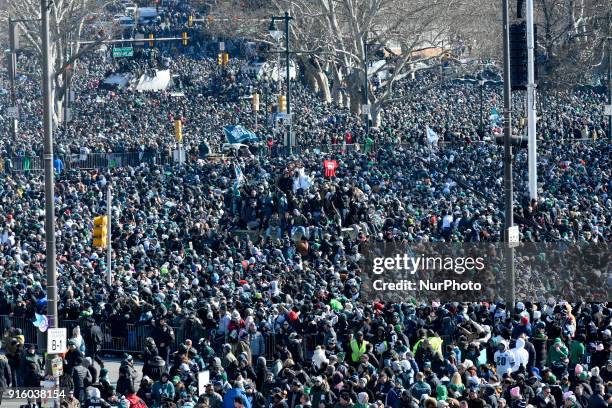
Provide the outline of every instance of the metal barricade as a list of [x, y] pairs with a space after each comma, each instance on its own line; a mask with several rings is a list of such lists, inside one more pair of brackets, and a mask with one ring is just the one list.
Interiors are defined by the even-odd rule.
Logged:
[[25, 344], [32, 343], [37, 343], [37, 328], [33, 324], [31, 320], [24, 317], [18, 317], [14, 316], [2, 315], [0, 318], [0, 333], [4, 339], [4, 335], [8, 333], [9, 329], [14, 328], [18, 328], [20, 329], [25, 340]]
[[44, 165], [42, 157], [34, 156], [18, 156], [10, 159], [12, 164], [12, 171], [23, 171], [25, 172], [30, 171], [41, 171], [44, 169]]
[[265, 356], [267, 361], [274, 361], [274, 357], [276, 346], [276, 341], [275, 334], [273, 333], [269, 333], [265, 335]]
[[[85, 170], [108, 169], [129, 166], [137, 166], [143, 163], [151, 165], [170, 165], [175, 163], [165, 151], [144, 150], [146, 151], [117, 152], [101, 153], [76, 153], [64, 155], [54, 155], [55, 160], [59, 160], [59, 165], [63, 171], [72, 170]], [[17, 157], [2, 158], [3, 171], [14, 171], [18, 172], [37, 171], [44, 171], [44, 165], [42, 157], [38, 156], [15, 156]], [[10, 163], [10, 166], [5, 163]]]
[[[140, 354], [144, 352], [145, 339], [152, 334], [153, 326], [146, 324], [132, 324], [120, 325], [113, 331], [109, 322], [99, 323], [103, 336], [102, 353], [123, 353]], [[0, 318], [0, 334], [4, 337], [10, 328], [20, 328], [27, 344], [37, 342], [37, 329], [29, 318], [3, 315]], [[227, 343], [227, 335], [212, 330], [206, 335], [210, 341], [211, 346], [217, 355], [222, 355], [222, 345]], [[273, 361], [276, 350], [276, 337], [275, 333], [264, 334], [265, 342], [265, 357], [268, 362]], [[312, 358], [318, 339], [317, 334], [308, 334], [303, 337], [304, 356], [308, 359]], [[175, 341], [171, 347], [171, 352], [177, 351], [179, 345], [189, 338], [182, 327], [173, 327], [175, 335]], [[79, 326], [81, 322], [76, 320], [60, 319], [58, 327], [65, 327], [69, 338], [71, 337], [74, 327]], [[197, 343], [198, 339], [191, 338], [192, 342]], [[83, 326], [80, 333], [84, 333]]]
[[314, 353], [315, 347], [319, 344], [318, 339], [319, 335], [317, 334], [307, 334], [303, 336], [303, 339], [304, 355], [307, 360], [311, 359]]

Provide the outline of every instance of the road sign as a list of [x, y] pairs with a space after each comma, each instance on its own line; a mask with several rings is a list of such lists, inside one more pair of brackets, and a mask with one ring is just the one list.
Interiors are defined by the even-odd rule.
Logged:
[[7, 116], [14, 119], [18, 119], [19, 114], [18, 109], [18, 107], [14, 106], [12, 107], [8, 107], [7, 110]]
[[50, 354], [58, 354], [66, 352], [67, 338], [67, 332], [66, 328], [49, 328], [47, 332], [47, 352]]
[[612, 116], [612, 104], [610, 105], [604, 105], [604, 115], [608, 116]]
[[280, 112], [276, 114], [276, 119], [279, 120], [283, 120], [283, 123], [286, 125], [292, 124], [292, 118], [293, 114], [288, 115], [288, 114], [284, 112]]
[[132, 57], [133, 55], [133, 47], [114, 47], [112, 53], [113, 57]]
[[222, 40], [220, 43], [219, 41], [219, 51], [225, 51], [225, 44]]
[[509, 228], [508, 233], [508, 239], [509, 247], [514, 247], [518, 246], [519, 242], [519, 227], [517, 226], [513, 226]]

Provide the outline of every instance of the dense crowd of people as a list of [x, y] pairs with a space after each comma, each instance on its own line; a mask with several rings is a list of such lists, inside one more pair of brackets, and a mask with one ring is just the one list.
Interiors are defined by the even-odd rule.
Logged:
[[[240, 98], [257, 90], [268, 104], [275, 100], [280, 84], [242, 74], [243, 61], [234, 59], [224, 70], [213, 59], [174, 54], [168, 49], [153, 59], [122, 63], [105, 52], [85, 57], [76, 65], [71, 85], [76, 94], [70, 123], [61, 123], [54, 134], [56, 155], [137, 152], [150, 159], [174, 147], [174, 119], [182, 118], [189, 161], [181, 166], [150, 160], [91, 170], [66, 169], [56, 164], [56, 237], [60, 318], [73, 322], [61, 383], [70, 394], [62, 403], [69, 407], [90, 407], [337, 408], [411, 407], [440, 408], [606, 407], [612, 403], [611, 309], [609, 304], [555, 301], [547, 295], [560, 275], [517, 282], [522, 303], [422, 303], [417, 298], [389, 304], [361, 296], [364, 245], [373, 242], [500, 242], [503, 220], [499, 207], [503, 197], [501, 149], [480, 133], [479, 86], [449, 82], [419, 93], [440, 77], [437, 71], [400, 80], [394, 90], [398, 97], [414, 94], [407, 102], [384, 108], [380, 126], [366, 132], [362, 119], [337, 104], [325, 104], [298, 81], [292, 88], [298, 156], [276, 154], [285, 130], [269, 123], [260, 111], [257, 129], [249, 100]], [[588, 91], [544, 92], [540, 108], [538, 158], [541, 191], [538, 200], [530, 201], [526, 192], [526, 152], [519, 150], [515, 156], [516, 212], [523, 242], [606, 245], [612, 240], [611, 149], [601, 108], [606, 96]], [[0, 363], [0, 387], [37, 385], [43, 377], [42, 358], [15, 319], [33, 320], [46, 309], [43, 178], [39, 171], [17, 171], [11, 164], [20, 157], [41, 156], [40, 90], [37, 82], [24, 76], [17, 84], [20, 114], [17, 138], [10, 137], [9, 95], [0, 95], [0, 323], [4, 330]], [[182, 95], [105, 90], [99, 86], [106, 74], [127, 69], [137, 71], [168, 66]], [[253, 129], [267, 145], [264, 154], [209, 160], [205, 153], [218, 150], [225, 140], [223, 126], [238, 124]], [[106, 251], [92, 247], [92, 217], [106, 212], [106, 187], [112, 186], [112, 283], [106, 284]], [[138, 347], [139, 355], [125, 355], [116, 382], [111, 380], [102, 354], [110, 338], [121, 338]], [[485, 90], [485, 134], [492, 134], [498, 125], [488, 115], [501, 101], [501, 90], [489, 85]], [[597, 290], [610, 293], [610, 272], [602, 269]], [[437, 147], [427, 143], [427, 126], [441, 136]], [[132, 327], [147, 327], [146, 336], [135, 336]], [[331, 173], [322, 167], [324, 159], [336, 163]], [[139, 356], [144, 363], [141, 373], [133, 362]]]

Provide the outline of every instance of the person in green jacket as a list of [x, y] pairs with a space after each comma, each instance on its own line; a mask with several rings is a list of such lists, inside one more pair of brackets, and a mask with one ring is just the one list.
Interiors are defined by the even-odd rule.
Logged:
[[438, 401], [446, 401], [448, 398], [447, 389], [445, 385], [441, 384], [438, 384], [436, 388], [436, 397]]
[[568, 362], [569, 351], [560, 338], [555, 338], [553, 345], [551, 345], [548, 351], [548, 366], [563, 364], [567, 364]]
[[163, 373], [160, 380], [155, 382], [152, 387], [151, 394], [154, 401], [154, 408], [161, 407], [162, 398], [174, 399], [175, 390], [173, 384], [169, 380], [169, 373]]
[[581, 362], [585, 353], [586, 349], [584, 344], [586, 340], [586, 338], [583, 334], [579, 334], [572, 342], [570, 346], [570, 368], [574, 367]]

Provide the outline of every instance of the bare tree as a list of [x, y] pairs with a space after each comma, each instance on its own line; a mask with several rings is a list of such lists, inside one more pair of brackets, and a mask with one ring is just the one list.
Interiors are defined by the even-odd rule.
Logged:
[[[107, 22], [97, 20], [106, 4], [96, 0], [55, 0], [49, 2], [50, 22], [50, 58], [52, 62], [53, 82], [52, 91], [54, 103], [54, 111], [53, 120], [56, 125], [61, 120], [63, 101], [66, 95], [67, 85], [67, 79], [78, 63], [79, 58], [98, 47], [103, 40], [111, 37], [117, 28]], [[9, 3], [8, 11], [13, 19], [40, 19], [40, 0], [21, 0]], [[40, 35], [33, 31], [31, 24], [20, 23], [20, 30], [23, 46], [31, 48], [37, 55], [42, 56], [42, 47]], [[95, 42], [87, 45], [80, 44], [86, 38]]]
[[594, 68], [604, 63], [606, 52], [606, 38], [612, 35], [612, 9], [608, 0], [535, 0], [535, 14], [539, 28], [538, 37], [538, 44], [546, 59], [546, 66], [549, 73], [547, 82], [557, 86], [563, 83], [574, 83], [587, 77], [593, 71], [584, 67]]

